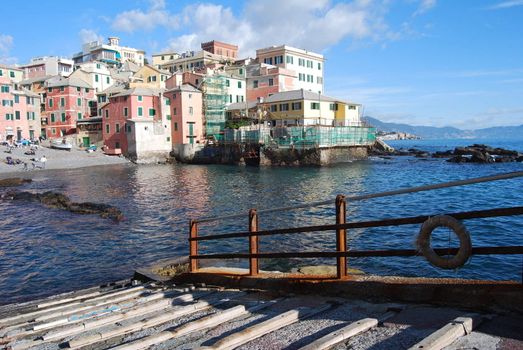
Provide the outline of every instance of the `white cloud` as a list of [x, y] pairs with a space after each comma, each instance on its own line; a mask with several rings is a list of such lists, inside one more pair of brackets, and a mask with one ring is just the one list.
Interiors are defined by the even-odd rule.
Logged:
[[97, 34], [97, 32], [93, 30], [84, 28], [80, 30], [79, 34], [82, 44], [91, 42], [96, 41], [98, 41], [103, 42], [104, 38], [103, 36]]
[[254, 55], [255, 49], [273, 45], [285, 44], [320, 52], [346, 39], [380, 41], [397, 39], [397, 33], [393, 33], [386, 24], [385, 17], [388, 11], [388, 1], [357, 0], [350, 2], [335, 3], [325, 0], [306, 2], [299, 0], [290, 0], [284, 1], [276, 0], [256, 1], [252, 0], [247, 2], [242, 13], [236, 16], [229, 7], [204, 3], [187, 6], [180, 15], [183, 27], [190, 28], [190, 32], [169, 40], [169, 49], [178, 49], [183, 45], [187, 45], [183, 49], [198, 49], [199, 43], [213, 39], [238, 44], [242, 55]]
[[507, 1], [501, 2], [492, 6], [485, 8], [489, 10], [494, 10], [505, 9], [514, 7], [519, 6], [523, 6], [523, 0], [510, 0], [512, 1]]
[[421, 0], [419, 5], [418, 6], [417, 10], [413, 13], [413, 16], [416, 16], [421, 15], [427, 12], [436, 6], [436, 4], [437, 0]]
[[17, 59], [15, 57], [11, 57], [10, 54], [11, 49], [13, 45], [14, 40], [12, 36], [4, 34], [0, 34], [0, 63], [7, 64], [12, 64], [16, 63]]
[[164, 0], [150, 0], [150, 7], [146, 12], [138, 9], [122, 12], [115, 17], [112, 24], [112, 28], [115, 30], [132, 33], [137, 30], [144, 31], [142, 30], [148, 31], [152, 30], [159, 26], [160, 26], [170, 29], [178, 28], [179, 24], [179, 16], [170, 13], [166, 8]]

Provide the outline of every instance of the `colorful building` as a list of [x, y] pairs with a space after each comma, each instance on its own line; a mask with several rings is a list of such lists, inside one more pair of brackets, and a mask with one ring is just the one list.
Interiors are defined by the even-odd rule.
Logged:
[[278, 93], [270, 96], [260, 105], [264, 115], [264, 120], [271, 121], [273, 126], [302, 126], [312, 125], [335, 126], [361, 126], [361, 121], [360, 117], [361, 105], [358, 104], [346, 102], [320, 94], [301, 89]]
[[246, 100], [250, 102], [261, 102], [269, 96], [279, 92], [290, 91], [297, 89], [297, 74], [291, 70], [263, 63], [256, 63], [245, 66], [246, 74]]
[[29, 63], [20, 66], [24, 71], [24, 78], [27, 79], [40, 78], [48, 76], [53, 76], [58, 75], [66, 77], [70, 75], [74, 69], [74, 64], [73, 60], [65, 58], [54, 56], [42, 56], [40, 57], [36, 57], [31, 59]]
[[70, 76], [76, 78], [83, 80], [93, 87], [96, 93], [100, 92], [110, 87], [115, 83], [115, 79], [112, 77], [112, 73], [107, 64], [102, 62], [86, 62], [75, 66], [75, 70]]
[[115, 37], [109, 37], [107, 43], [105, 44], [100, 41], [95, 41], [84, 44], [81, 52], [77, 53], [73, 56], [74, 63], [77, 64], [93, 61], [99, 61], [104, 62], [112, 66], [120, 66], [126, 62], [132, 62], [140, 66], [144, 66], [145, 51], [129, 47], [121, 46], [119, 44], [119, 38]]
[[323, 76], [324, 78], [324, 59], [323, 55], [285, 45], [280, 46], [274, 46], [256, 50], [256, 57], [259, 63], [263, 63], [280, 67], [293, 71], [297, 74], [298, 79], [295, 85], [295, 89], [303, 89], [319, 93], [323, 93], [324, 89]]
[[27, 139], [34, 140], [39, 138], [40, 134], [40, 97], [36, 94], [28, 90], [23, 88], [12, 79], [17, 79], [15, 72], [21, 71], [15, 68], [1, 65], [0, 70], [0, 141], [4, 141], [10, 138], [16, 140]]
[[110, 96], [107, 103], [101, 107], [104, 150], [106, 154], [121, 154], [138, 161], [142, 159], [153, 159], [152, 155], [164, 157], [169, 153], [172, 147], [171, 138], [171, 117], [169, 113], [168, 100], [163, 94], [161, 89], [134, 87]]
[[91, 108], [90, 106], [95, 99], [94, 89], [91, 85], [80, 79], [72, 77], [66, 78], [60, 76], [56, 76], [47, 80], [45, 84], [46, 89], [44, 114], [42, 120], [47, 138], [57, 138], [72, 134], [76, 132], [76, 126], [77, 120], [91, 117]]
[[185, 144], [194, 144], [202, 142], [204, 138], [203, 119], [202, 109], [203, 105], [202, 92], [190, 84], [183, 84], [180, 86], [165, 92], [165, 96], [170, 100], [171, 129], [173, 146]]
[[135, 87], [140, 86], [156, 88], [166, 88], [165, 83], [172, 74], [168, 71], [162, 70], [149, 65], [145, 65], [131, 77], [130, 87]]

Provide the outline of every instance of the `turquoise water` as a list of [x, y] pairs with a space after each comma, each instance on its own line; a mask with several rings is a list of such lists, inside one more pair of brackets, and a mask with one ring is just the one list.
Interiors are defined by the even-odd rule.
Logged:
[[[233, 230], [246, 230], [248, 208], [262, 209], [332, 199], [332, 206], [275, 213], [259, 216], [261, 229], [334, 223], [334, 198], [337, 194], [354, 195], [523, 170], [523, 163], [488, 164], [452, 164], [440, 159], [422, 160], [410, 157], [400, 157], [392, 159], [375, 159], [321, 168], [255, 168], [230, 166], [170, 165], [144, 166], [126, 165], [28, 173], [35, 181], [24, 186], [25, 190], [43, 191], [50, 190], [63, 192], [76, 201], [104, 202], [120, 207], [126, 219], [118, 224], [96, 216], [82, 216], [43, 207], [37, 204], [0, 202], [0, 304], [36, 298], [131, 276], [134, 269], [160, 259], [188, 255], [188, 218], [194, 218], [244, 212], [246, 218], [202, 226], [200, 234], [210, 234]], [[511, 180], [348, 203], [348, 220], [367, 220], [523, 205], [523, 178]], [[460, 269], [446, 272], [432, 267], [422, 258], [371, 258], [351, 259], [349, 265], [374, 274], [436, 277], [441, 276], [483, 279], [502, 279], [521, 280], [522, 256], [476, 256]], [[523, 240], [523, 217], [507, 217], [465, 221], [475, 246], [500, 245], [521, 245]], [[348, 231], [349, 249], [412, 249], [420, 225]], [[334, 232], [320, 232], [307, 234], [261, 237], [261, 251], [334, 250]], [[395, 147], [415, 147], [432, 151], [473, 144], [476, 140], [454, 140], [434, 141], [415, 140], [391, 142]], [[246, 252], [248, 248], [246, 239], [232, 240], [201, 244], [201, 253], [224, 252]], [[263, 260], [262, 268], [286, 270], [299, 266], [317, 263], [335, 264], [332, 259]], [[500, 142], [481, 141], [490, 145], [523, 151], [523, 141]], [[449, 235], [443, 231], [438, 245], [446, 246]], [[246, 266], [244, 261], [227, 261], [230, 266]]]

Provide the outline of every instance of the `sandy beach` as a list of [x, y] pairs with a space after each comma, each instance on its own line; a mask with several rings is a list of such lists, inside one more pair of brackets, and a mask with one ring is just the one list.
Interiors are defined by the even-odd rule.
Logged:
[[[100, 150], [89, 153], [84, 150], [75, 147], [70, 151], [59, 150], [50, 148], [48, 143], [44, 142], [35, 152], [35, 156], [23, 154], [31, 149], [29, 146], [20, 147], [12, 149], [12, 153], [7, 153], [9, 147], [5, 146], [0, 146], [0, 175], [9, 173], [30, 172], [54, 169], [70, 169], [94, 166], [130, 163], [128, 159], [122, 157], [106, 155]], [[8, 165], [6, 159], [7, 157], [11, 157], [16, 161], [18, 158], [21, 162], [20, 164]], [[44, 164], [36, 160], [40, 160], [44, 155], [47, 160]]]

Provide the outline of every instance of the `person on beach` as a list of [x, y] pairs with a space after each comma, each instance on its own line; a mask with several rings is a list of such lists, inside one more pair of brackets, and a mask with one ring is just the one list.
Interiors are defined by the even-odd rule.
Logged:
[[40, 159], [40, 162], [42, 165], [43, 170], [45, 167], [46, 161], [47, 163], [47, 159], [44, 154]]

